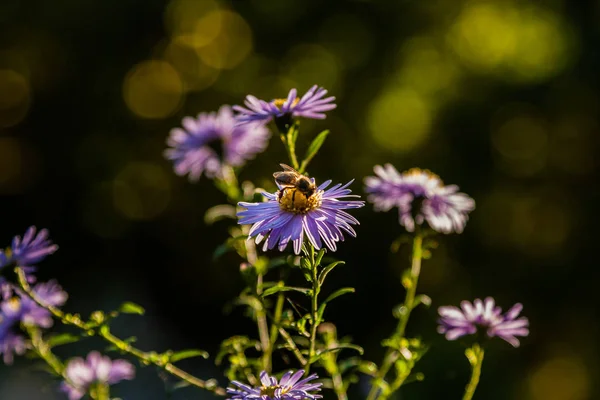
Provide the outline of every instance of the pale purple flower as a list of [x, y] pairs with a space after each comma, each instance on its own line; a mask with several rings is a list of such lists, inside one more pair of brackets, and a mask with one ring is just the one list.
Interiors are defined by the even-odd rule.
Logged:
[[13, 238], [11, 247], [4, 251], [0, 251], [0, 268], [12, 264], [22, 267], [31, 267], [43, 260], [47, 256], [55, 252], [59, 248], [48, 239], [48, 230], [42, 229], [36, 235], [36, 226], [30, 226], [22, 237], [18, 235]]
[[[0, 351], [3, 355], [4, 364], [11, 364], [13, 360], [13, 354], [22, 355], [27, 348], [27, 344], [19, 329], [20, 324], [31, 326], [36, 326], [42, 328], [50, 328], [53, 324], [53, 320], [50, 312], [37, 304], [29, 297], [24, 293], [7, 283], [3, 283], [1, 288], [2, 294], [2, 300], [0, 303]], [[58, 307], [63, 305], [66, 301], [68, 296], [54, 280], [46, 283], [38, 283], [32, 289], [38, 298], [47, 305]]]
[[204, 173], [208, 178], [222, 177], [224, 166], [239, 167], [259, 153], [266, 149], [271, 133], [261, 124], [246, 124], [242, 126], [236, 126], [236, 121], [230, 106], [223, 105], [218, 112], [200, 113], [197, 118], [189, 117], [183, 118], [182, 123], [183, 128], [173, 128], [167, 140], [169, 148], [165, 150], [164, 154], [166, 158], [173, 161], [176, 174], [182, 176], [188, 174], [190, 181], [197, 181]]
[[[278, 183], [280, 191], [275, 193], [261, 193], [268, 201], [257, 203], [242, 202], [237, 204], [246, 209], [238, 212], [239, 224], [252, 224], [248, 237], [255, 237], [257, 244], [264, 240], [263, 250], [272, 249], [277, 246], [280, 251], [284, 250], [292, 241], [295, 254], [300, 253], [305, 236], [315, 249], [320, 249], [324, 243], [332, 252], [337, 249], [337, 242], [344, 240], [343, 231], [355, 237], [356, 233], [351, 225], [359, 225], [358, 220], [343, 210], [363, 207], [365, 202], [356, 200], [343, 200], [348, 197], [361, 197], [356, 195], [351, 195], [351, 190], [346, 188], [354, 181], [349, 181], [346, 185], [337, 184], [326, 190], [331, 183], [331, 179], [318, 186], [313, 195], [308, 198], [304, 208], [300, 209], [290, 208], [289, 198], [284, 197], [281, 202], [278, 197], [283, 189]], [[313, 183], [315, 178], [310, 178]]]
[[459, 193], [456, 185], [445, 186], [439, 177], [426, 170], [413, 169], [400, 174], [391, 164], [387, 164], [383, 167], [378, 165], [374, 167], [375, 176], [365, 177], [365, 191], [368, 195], [368, 200], [373, 203], [375, 211], [387, 211], [396, 206], [399, 211], [399, 221], [410, 233], [415, 230], [416, 225], [422, 225], [425, 221], [435, 231], [443, 233], [462, 232], [468, 220], [468, 213], [475, 209], [475, 201], [464, 193]]
[[84, 396], [92, 385], [96, 383], [112, 385], [123, 380], [130, 380], [134, 378], [135, 374], [134, 366], [126, 360], [112, 360], [96, 351], [92, 351], [88, 355], [86, 359], [78, 358], [71, 359], [66, 366], [64, 372], [65, 380], [61, 385], [61, 390], [68, 395], [69, 400], [78, 400]]
[[278, 123], [280, 129], [291, 122], [292, 118], [299, 118], [322, 119], [326, 118], [325, 112], [336, 108], [335, 100], [334, 96], [324, 98], [327, 93], [327, 90], [314, 85], [301, 98], [297, 98], [297, 89], [291, 89], [286, 99], [276, 99], [269, 102], [258, 99], [252, 95], [248, 95], [244, 102], [246, 107], [238, 106], [232, 108], [240, 114], [236, 117], [241, 124], [256, 121], [264, 123], [270, 122], [273, 118], [285, 120], [285, 123]]
[[517, 303], [503, 315], [500, 307], [496, 306], [493, 298], [489, 297], [483, 301], [476, 299], [472, 304], [467, 301], [461, 302], [461, 308], [450, 306], [439, 307], [439, 312], [440, 316], [438, 330], [439, 333], [444, 334], [447, 340], [455, 340], [460, 337], [477, 333], [482, 331], [489, 338], [498, 337], [506, 341], [516, 348], [520, 343], [516, 336], [527, 336], [529, 333], [529, 320], [525, 317], [518, 318], [523, 308], [521, 304]]
[[299, 369], [297, 372], [289, 371], [284, 374], [279, 381], [273, 376], [269, 376], [264, 370], [260, 374], [261, 385], [255, 388], [236, 381], [231, 382], [237, 388], [227, 388], [227, 393], [232, 396], [227, 400], [311, 400], [323, 398], [317, 392], [321, 390], [322, 383], [312, 383], [311, 381], [318, 378], [317, 374], [313, 374], [304, 379], [300, 380], [305, 371]]

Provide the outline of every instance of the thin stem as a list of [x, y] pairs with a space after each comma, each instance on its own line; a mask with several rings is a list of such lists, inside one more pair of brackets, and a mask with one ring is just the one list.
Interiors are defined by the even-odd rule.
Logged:
[[[400, 341], [404, 337], [407, 324], [412, 310], [414, 306], [415, 295], [421, 268], [422, 252], [423, 254], [422, 243], [423, 239], [421, 235], [416, 234], [413, 240], [412, 258], [410, 274], [410, 281], [407, 286], [408, 286], [403, 307], [405, 311], [400, 317], [394, 336]], [[388, 348], [377, 374], [373, 380], [373, 383], [368, 395], [367, 400], [374, 400], [379, 397], [377, 392], [380, 392], [382, 382], [390, 369], [399, 356], [398, 352], [394, 349]]]
[[52, 352], [50, 347], [43, 339], [41, 332], [41, 330], [36, 327], [28, 326], [26, 330], [31, 340], [31, 343], [36, 354], [41, 358], [51, 367], [55, 374], [62, 377], [63, 373], [64, 367], [62, 363]]
[[226, 396], [226, 390], [218, 386], [216, 380], [212, 379], [205, 381], [193, 376], [153, 353], [149, 352], [145, 352], [134, 347], [110, 333], [108, 326], [104, 325], [100, 326], [82, 321], [79, 315], [65, 313], [59, 309], [46, 303], [37, 296], [32, 290], [28, 283], [24, 272], [20, 267], [16, 267], [15, 271], [17, 275], [20, 288], [37, 304], [41, 307], [47, 310], [64, 324], [74, 326], [84, 331], [87, 335], [91, 336], [95, 335], [100, 337], [112, 344], [120, 350], [140, 360], [142, 364], [148, 365], [152, 364], [159, 367], [194, 386], [212, 392], [217, 395], [222, 396]]
[[348, 400], [348, 397], [345, 389], [344, 386], [342, 377], [337, 368], [337, 363], [336, 365], [336, 372], [332, 374], [332, 381], [334, 390], [338, 398], [338, 400]]
[[279, 328], [279, 332], [286, 342], [302, 366], [308, 365], [307, 364], [307, 360], [302, 356], [301, 352], [288, 332], [283, 328]]
[[479, 382], [481, 374], [482, 365], [484, 358], [484, 350], [477, 343], [470, 349], [466, 353], [472, 367], [472, 372], [470, 380], [468, 384], [465, 389], [463, 400], [470, 400], [472, 399]]
[[311, 326], [308, 363], [306, 369], [306, 375], [308, 375], [310, 368], [310, 366], [316, 353], [316, 347], [317, 329], [320, 322], [318, 314], [318, 295], [320, 291], [320, 286], [317, 274], [318, 272], [315, 257], [314, 247], [309, 243], [309, 253], [311, 268], [312, 289], [311, 294]]
[[95, 400], [110, 400], [110, 389], [108, 384], [103, 384], [99, 383], [94, 386], [90, 392], [90, 397]]
[[[271, 359], [270, 354], [268, 357], [264, 356], [265, 353], [270, 352], [270, 348], [271, 346], [269, 338], [269, 331], [266, 314], [264, 306], [261, 301], [261, 307], [256, 311], [258, 331], [261, 344], [261, 348], [263, 352], [263, 369], [270, 372], [271, 366]], [[257, 277], [256, 293], [259, 298], [262, 293], [263, 279], [263, 275], [258, 272]]]
[[[284, 300], [285, 299], [283, 293], [280, 292], [277, 297], [276, 305], [272, 323], [270, 328], [269, 345], [263, 354], [264, 364], [269, 366], [269, 369], [266, 369], [270, 374], [272, 365], [272, 355], [275, 344], [279, 333], [278, 326], [279, 326], [283, 310]], [[283, 286], [285, 282], [279, 282], [279, 285]]]

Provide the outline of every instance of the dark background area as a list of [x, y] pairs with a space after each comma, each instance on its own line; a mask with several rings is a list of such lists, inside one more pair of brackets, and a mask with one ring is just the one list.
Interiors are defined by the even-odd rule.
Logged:
[[[301, 150], [323, 128], [333, 131], [309, 171], [319, 181], [345, 182], [354, 178], [353, 191], [363, 195], [362, 177], [372, 174], [372, 165], [390, 162], [400, 170], [416, 167], [428, 168], [473, 197], [478, 204], [463, 234], [440, 237], [433, 259], [424, 262], [419, 291], [433, 297], [433, 307], [416, 311], [408, 331], [421, 334], [433, 347], [419, 366], [427, 380], [406, 386], [396, 399], [459, 398], [470, 373], [460, 343], [448, 343], [434, 331], [437, 306], [493, 295], [504, 309], [521, 301], [532, 331], [517, 350], [498, 340], [487, 354], [477, 399], [580, 400], [599, 398], [597, 262], [598, 180], [599, 36], [600, 4], [596, 1], [318, 1], [314, 0], [213, 2], [204, 0], [36, 1], [4, 0], [0, 7], [0, 243], [9, 244], [13, 235], [22, 234], [29, 225], [48, 228], [60, 250], [41, 265], [39, 279], [57, 278], [71, 296], [65, 310], [86, 314], [96, 309], [113, 309], [126, 299], [145, 305], [147, 317], [122, 317], [114, 328], [122, 337], [137, 335], [142, 349], [200, 347], [215, 355], [221, 339], [236, 334], [254, 334], [254, 328], [238, 309], [227, 315], [223, 308], [244, 286], [238, 272], [240, 259], [232, 253], [213, 262], [212, 250], [226, 239], [229, 221], [207, 226], [202, 218], [206, 209], [226, 200], [207, 178], [193, 184], [174, 174], [162, 155], [169, 130], [179, 125], [182, 117], [216, 109], [222, 104], [240, 104], [248, 92], [265, 99], [284, 97], [292, 86], [302, 92], [317, 83], [336, 95], [338, 107], [323, 121], [304, 121], [299, 142]], [[338, 325], [339, 335], [349, 335], [366, 350], [365, 358], [380, 361], [383, 351], [379, 344], [395, 327], [390, 310], [404, 298], [399, 274], [409, 264], [404, 253], [390, 255], [390, 244], [402, 231], [395, 212], [374, 213], [370, 205], [353, 213], [361, 222], [357, 237], [340, 246], [335, 256], [348, 262], [331, 277], [327, 291], [344, 286], [356, 286], [356, 294], [336, 300], [327, 317]], [[45, 374], [28, 368], [31, 361], [20, 359], [13, 368], [0, 366], [0, 399], [61, 399]], [[286, 158], [276, 135], [266, 152], [244, 168], [241, 177], [263, 185]], [[151, 368], [138, 369], [138, 380], [119, 385], [113, 393], [127, 399], [163, 399], [162, 386]], [[183, 365], [201, 377], [215, 376], [225, 385], [221, 372], [208, 361], [192, 360]], [[105, 344], [90, 340], [59, 350], [62, 356], [80, 355]], [[183, 389], [175, 398], [212, 398], [193, 389]]]

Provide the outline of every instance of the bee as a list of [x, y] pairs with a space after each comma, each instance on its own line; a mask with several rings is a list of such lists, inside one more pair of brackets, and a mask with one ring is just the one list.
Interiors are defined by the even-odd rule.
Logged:
[[276, 172], [272, 175], [281, 188], [278, 194], [278, 200], [281, 208], [290, 211], [303, 213], [315, 208], [318, 203], [318, 199], [314, 196], [317, 192], [317, 187], [313, 179], [301, 174], [293, 168], [285, 164], [280, 164], [284, 171]]

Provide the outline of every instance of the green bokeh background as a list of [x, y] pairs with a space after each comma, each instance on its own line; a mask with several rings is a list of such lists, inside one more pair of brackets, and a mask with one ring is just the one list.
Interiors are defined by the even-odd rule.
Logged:
[[[237, 309], [228, 315], [223, 308], [242, 290], [238, 258], [232, 254], [213, 262], [211, 251], [227, 237], [227, 222], [208, 227], [202, 217], [208, 208], [225, 200], [206, 178], [194, 184], [176, 175], [162, 155], [169, 130], [179, 124], [182, 117], [216, 109], [222, 104], [240, 104], [248, 92], [265, 99], [284, 97], [292, 86], [303, 92], [315, 83], [328, 88], [339, 106], [323, 121], [303, 121], [299, 145], [301, 149], [323, 128], [333, 131], [309, 171], [316, 179], [343, 182], [355, 178], [352, 189], [362, 195], [362, 177], [371, 174], [373, 165], [389, 162], [401, 170], [416, 167], [429, 169], [472, 196], [478, 204], [463, 234], [442, 237], [432, 260], [425, 261], [419, 290], [433, 297], [433, 307], [416, 312], [408, 332], [421, 334], [433, 347], [420, 366], [427, 380], [403, 388], [397, 399], [459, 398], [469, 373], [460, 343], [448, 343], [435, 333], [436, 307], [491, 294], [504, 309], [521, 301], [532, 330], [519, 349], [497, 342], [487, 354], [477, 398], [492, 400], [582, 400], [599, 398], [597, 262], [599, 103], [599, 1], [468, 1], [464, 0], [390, 1], [236, 1], [216, 3], [208, 0], [26, 1], [6, 0], [0, 4], [0, 199], [2, 207], [1, 240], [4, 244], [31, 224], [49, 228], [60, 249], [40, 270], [41, 280], [56, 277], [71, 295], [66, 310], [82, 312], [113, 308], [126, 299], [144, 304], [148, 317], [122, 319], [115, 328], [122, 336], [139, 335], [139, 347], [155, 349], [201, 347], [215, 354], [220, 340], [234, 334], [254, 334], [254, 328]], [[358, 292], [333, 303], [328, 315], [342, 335], [351, 335], [366, 351], [365, 358], [378, 361], [383, 353], [379, 343], [394, 327], [391, 309], [403, 299], [400, 272], [408, 265], [405, 253], [389, 254], [390, 243], [402, 232], [394, 212], [374, 214], [370, 205], [354, 213], [361, 222], [357, 237], [342, 245], [336, 256], [348, 261], [330, 280], [328, 290], [353, 285]], [[22, 358], [11, 368], [0, 366], [0, 399], [60, 399], [53, 382]], [[275, 135], [268, 150], [244, 169], [241, 177], [265, 185], [286, 155]], [[114, 394], [126, 399], [162, 399], [161, 383], [152, 369], [139, 369], [139, 380], [120, 385]], [[216, 376], [225, 384], [220, 370], [208, 362], [193, 360], [184, 366], [203, 377]], [[80, 354], [104, 344], [91, 340], [60, 350], [61, 357]], [[174, 399], [212, 398], [192, 389], [183, 389]], [[358, 390], [350, 399], [363, 398]]]

